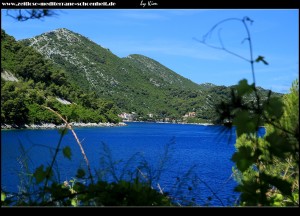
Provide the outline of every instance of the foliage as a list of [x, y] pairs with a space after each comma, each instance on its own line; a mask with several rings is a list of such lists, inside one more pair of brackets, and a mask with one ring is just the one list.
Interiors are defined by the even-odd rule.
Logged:
[[[18, 42], [12, 37], [8, 35], [2, 30], [1, 33], [1, 73], [6, 72], [18, 79], [18, 81], [12, 81], [1, 79], [1, 123], [8, 124], [12, 124], [18, 127], [27, 124], [53, 123], [57, 124], [59, 121], [55, 115], [44, 110], [40, 105], [48, 105], [55, 109], [71, 121], [82, 122], [111, 122], [116, 123], [120, 121], [117, 115], [117, 110], [115, 106], [111, 101], [102, 99], [98, 97], [92, 92], [83, 93], [76, 85], [70, 83], [64, 71], [55, 67], [51, 62], [47, 60], [40, 54], [30, 47], [27, 47]], [[57, 101], [57, 97], [73, 102], [69, 105], [65, 105]]]
[[[249, 62], [251, 66], [251, 70], [253, 77], [253, 84], [249, 85], [247, 80], [242, 80], [231, 90], [230, 101], [224, 101], [217, 105], [218, 121], [229, 127], [235, 126], [237, 139], [235, 145], [237, 151], [233, 154], [232, 159], [236, 166], [234, 173], [239, 184], [235, 190], [241, 193], [240, 199], [241, 205], [250, 206], [295, 206], [299, 205], [299, 116], [299, 88], [298, 79], [294, 82], [290, 93], [281, 98], [272, 96], [271, 90], [265, 99], [260, 93], [258, 89], [255, 85], [254, 63], [262, 62], [263, 64], [268, 65], [268, 63], [263, 56], [258, 56], [254, 62], [251, 38], [248, 26], [248, 22], [253, 22], [250, 18], [244, 17], [243, 19], [231, 18], [223, 20], [218, 23], [205, 35], [204, 40], [199, 42], [206, 44], [206, 39], [223, 23], [229, 21], [237, 21], [242, 22], [247, 34], [246, 39], [249, 43], [250, 55], [249, 59], [232, 52], [225, 47], [220, 37], [221, 47], [210, 46], [212, 47], [223, 50], [240, 58]], [[265, 125], [266, 132], [263, 137], [258, 133], [261, 125]], [[252, 100], [245, 99], [252, 94]]]
[[18, 21], [25, 21], [31, 19], [42, 19], [45, 17], [50, 17], [56, 15], [56, 14], [53, 10], [45, 9], [32, 9], [28, 10], [20, 9], [9, 9], [6, 11], [6, 15], [9, 16]]
[[[61, 41], [61, 48], [69, 44], [67, 52], [80, 53], [76, 58], [82, 60], [76, 63], [66, 57], [68, 53], [49, 56], [58, 65], [54, 66], [33, 50], [15, 42], [13, 38], [1, 31], [1, 51], [6, 54], [1, 57], [1, 72], [8, 69], [22, 81], [14, 82], [1, 80], [3, 94], [1, 94], [1, 121], [20, 125], [30, 122], [58, 122], [57, 118], [42, 111], [40, 105], [48, 105], [71, 121], [118, 121], [116, 115], [117, 109], [112, 102], [97, 98], [101, 96], [111, 98], [124, 111], [136, 111], [144, 117], [151, 112], [159, 119], [171, 116], [176, 119], [192, 109], [198, 113], [197, 117], [201, 119], [214, 120], [229, 127], [236, 126], [236, 151], [232, 157], [236, 166], [234, 171], [238, 184], [235, 190], [241, 193], [240, 204], [247, 206], [294, 206], [299, 205], [299, 89], [298, 80], [294, 82], [290, 93], [281, 98], [274, 97], [272, 92], [263, 91], [255, 86], [254, 62], [268, 64], [263, 56], [259, 56], [253, 61], [251, 39], [246, 22], [253, 22], [247, 16], [244, 19], [227, 19], [242, 21], [248, 33], [251, 54], [250, 61], [240, 56], [251, 64], [254, 84], [248, 84], [248, 80], [242, 80], [235, 86], [230, 89], [222, 86], [198, 86], [174, 73], [153, 60], [139, 55], [132, 55], [124, 59], [119, 59], [108, 51], [79, 35], [62, 29], [70, 36], [67, 42]], [[35, 192], [13, 195], [1, 190], [1, 200], [4, 205], [27, 205], [80, 206], [94, 205], [98, 206], [129, 205], [147, 206], [152, 205], [174, 205], [168, 196], [153, 189], [151, 180], [144, 178], [153, 174], [144, 163], [134, 172], [129, 173], [132, 181], [127, 181], [117, 176], [114, 167], [110, 171], [116, 181], [112, 182], [104, 181], [100, 178], [94, 183], [92, 175], [86, 177], [86, 169], [78, 168], [76, 177], [62, 183], [55, 181], [53, 167], [56, 160], [56, 155], [62, 150], [58, 147], [65, 133], [63, 132], [50, 166], [41, 165], [28, 175], [35, 180]], [[54, 32], [43, 34], [51, 39], [34, 47], [44, 54], [41, 48], [47, 43], [58, 44]], [[56, 96], [77, 102], [68, 106], [63, 105], [56, 100]], [[62, 152], [65, 157], [71, 160], [72, 152], [70, 147], [65, 147]], [[265, 125], [266, 133], [261, 137], [259, 131], [261, 125]], [[164, 159], [160, 168], [154, 176], [158, 179], [163, 167]], [[216, 105], [216, 112], [204, 113]], [[25, 40], [22, 44], [31, 45], [30, 40]], [[109, 78], [106, 72], [115, 75]], [[113, 161], [109, 160], [108, 165], [114, 165]], [[83, 90], [76, 90], [78, 84]], [[232, 54], [226, 47], [221, 48]], [[203, 97], [203, 92], [210, 96]], [[90, 74], [85, 71], [102, 75]], [[85, 74], [79, 72], [84, 69]], [[90, 93], [93, 89], [97, 93]], [[90, 66], [86, 70], [85, 65]], [[204, 104], [208, 107], [203, 109]]]
[[[241, 193], [241, 205], [269, 205], [282, 206], [299, 205], [299, 200], [298, 196], [299, 190], [299, 125], [298, 121], [299, 115], [299, 90], [298, 81], [294, 81], [290, 94], [285, 95], [283, 102], [277, 101], [274, 103], [264, 104], [263, 107], [268, 106], [268, 109], [263, 110], [263, 116], [266, 122], [266, 134], [262, 137], [257, 137], [256, 130], [252, 131], [244, 125], [253, 124], [257, 124], [257, 119], [251, 118], [247, 118], [248, 123], [242, 122], [236, 122], [236, 128], [244, 128], [243, 133], [237, 133], [238, 137], [236, 145], [237, 151], [231, 159], [236, 163], [236, 167], [239, 172], [240, 185], [235, 189]], [[284, 112], [274, 112], [274, 110], [279, 110]], [[238, 119], [241, 114], [237, 114]]]
[[26, 108], [26, 96], [24, 90], [21, 85], [18, 85], [14, 83], [8, 83], [1, 86], [1, 121], [2, 123], [19, 124], [23, 124], [27, 122], [28, 120], [28, 115], [29, 111], [27, 106]]

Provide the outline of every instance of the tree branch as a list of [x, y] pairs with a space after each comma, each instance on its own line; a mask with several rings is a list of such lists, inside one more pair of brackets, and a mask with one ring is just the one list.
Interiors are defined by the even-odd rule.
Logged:
[[90, 177], [92, 183], [94, 183], [92, 174], [88, 159], [81, 144], [81, 143], [78, 138], [75, 132], [72, 127], [68, 122], [66, 119], [65, 119], [58, 113], [52, 109], [48, 107], [41, 105], [46, 109], [47, 109], [57, 115], [60, 119], [64, 121], [66, 125], [66, 127], [70, 129], [74, 137], [80, 148], [82, 154], [87, 165]]

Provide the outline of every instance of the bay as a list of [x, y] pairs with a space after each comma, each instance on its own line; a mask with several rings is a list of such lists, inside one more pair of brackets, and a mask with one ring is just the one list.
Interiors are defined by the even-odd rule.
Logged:
[[[183, 124], [137, 123], [132, 122], [123, 127], [110, 127], [76, 128], [74, 129], [82, 144], [93, 171], [97, 170], [99, 175], [105, 173], [106, 167], [101, 159], [110, 152], [111, 162], [117, 164], [115, 174], [118, 179], [123, 172], [127, 161], [131, 158], [126, 169], [136, 173], [139, 171], [146, 172], [140, 161], [150, 169], [154, 178], [160, 169], [162, 174], [153, 181], [153, 188], [166, 192], [178, 202], [184, 205], [193, 200], [197, 205], [228, 206], [233, 205], [238, 195], [234, 190], [236, 183], [232, 176], [233, 163], [230, 159], [234, 151], [235, 133], [234, 129], [226, 130], [221, 126], [211, 126]], [[1, 186], [3, 190], [16, 192], [20, 189], [21, 171], [31, 173], [42, 164], [50, 164], [53, 155], [60, 136], [56, 129], [47, 130], [15, 130], [1, 131]], [[55, 166], [57, 180], [61, 182], [72, 179], [76, 174], [78, 167], [86, 168], [80, 149], [70, 131], [63, 139], [61, 148], [70, 145], [72, 152], [71, 160], [64, 158], [62, 153], [58, 154], [57, 162]], [[115, 180], [109, 175], [104, 175], [105, 180], [111, 181]], [[30, 159], [25, 162], [26, 155]], [[26, 164], [30, 168], [26, 171]], [[106, 165], [108, 160], [106, 156]]]

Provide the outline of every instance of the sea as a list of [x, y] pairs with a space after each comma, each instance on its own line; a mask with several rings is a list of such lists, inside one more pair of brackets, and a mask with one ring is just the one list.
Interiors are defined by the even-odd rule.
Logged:
[[[115, 127], [104, 127], [74, 128], [75, 133], [80, 141], [94, 176], [99, 180], [111, 181], [131, 180], [137, 177], [143, 181], [151, 182], [153, 188], [169, 196], [179, 205], [208, 206], [234, 206], [239, 198], [239, 194], [234, 189], [237, 185], [232, 170], [235, 164], [230, 160], [235, 150], [235, 128], [229, 129], [222, 126], [208, 125], [132, 122], [127, 122], [127, 126]], [[26, 186], [26, 176], [31, 176], [40, 165], [49, 166], [51, 163], [61, 136], [59, 129], [41, 129], [37, 130], [27, 129], [20, 130], [1, 130], [1, 189], [5, 191], [17, 192]], [[82, 151], [70, 130], [62, 139], [54, 166], [54, 178], [61, 183], [75, 179], [79, 167], [87, 172], [87, 164]], [[70, 158], [64, 156], [63, 149], [70, 146], [71, 153]]]

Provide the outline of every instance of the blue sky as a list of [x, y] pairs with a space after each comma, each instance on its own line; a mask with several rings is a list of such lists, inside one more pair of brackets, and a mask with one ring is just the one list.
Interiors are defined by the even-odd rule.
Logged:
[[[59, 28], [66, 28], [87, 37], [103, 47], [108, 48], [119, 57], [125, 57], [131, 54], [140, 54], [150, 57], [171, 69], [177, 73], [199, 84], [208, 82], [218, 85], [233, 85], [243, 78], [248, 79], [249, 83], [253, 82], [249, 63], [223, 51], [211, 48], [197, 42], [193, 38], [201, 39], [215, 23], [227, 18], [242, 18], [246, 16], [250, 17], [254, 22], [249, 28], [252, 37], [254, 57], [260, 55], [264, 56], [269, 65], [255, 63], [256, 79], [257, 85], [277, 92], [288, 93], [292, 83], [299, 75], [299, 9], [289, 10], [239, 9], [232, 10], [226, 9], [195, 9], [181, 10], [161, 9], [157, 10], [135, 9], [128, 10], [122, 9], [113, 10], [103, 9], [67, 9], [65, 10], [56, 10], [57, 16], [45, 18], [44, 20], [31, 20], [24, 22], [19, 22], [5, 15], [5, 10], [1, 14], [1, 25], [4, 30], [18, 40], [28, 38]], [[249, 59], [249, 47], [247, 42], [241, 43], [246, 36], [245, 30], [242, 24], [238, 22], [228, 22], [221, 26], [221, 35], [223, 43], [227, 49]], [[218, 45], [217, 37], [213, 35], [208, 43]]]

